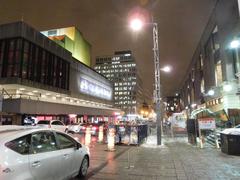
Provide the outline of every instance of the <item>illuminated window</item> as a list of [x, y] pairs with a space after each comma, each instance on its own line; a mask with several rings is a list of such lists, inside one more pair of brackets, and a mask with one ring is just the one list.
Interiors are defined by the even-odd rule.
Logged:
[[187, 97], [188, 103], [189, 105], [191, 101], [190, 96], [188, 93], [188, 99]]
[[57, 34], [57, 30], [52, 30], [48, 31], [48, 36], [56, 36]]
[[201, 93], [204, 93], [205, 91], [205, 82], [203, 78], [201, 80]]
[[215, 81], [216, 85], [220, 85], [222, 82], [222, 72], [221, 61], [218, 61], [215, 65]]

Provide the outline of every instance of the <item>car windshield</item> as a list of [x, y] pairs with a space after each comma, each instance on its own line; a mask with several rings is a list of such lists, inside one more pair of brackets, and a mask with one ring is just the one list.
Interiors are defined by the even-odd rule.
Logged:
[[50, 121], [40, 121], [36, 124], [46, 124], [46, 125], [50, 124]]

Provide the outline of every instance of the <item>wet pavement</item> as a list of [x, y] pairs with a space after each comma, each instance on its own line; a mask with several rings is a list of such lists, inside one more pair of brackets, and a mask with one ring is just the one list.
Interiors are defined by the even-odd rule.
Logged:
[[[221, 179], [228, 180], [235, 180], [240, 179], [240, 156], [232, 156], [224, 154], [218, 149], [211, 147], [207, 147], [203, 149], [198, 148], [187, 143], [187, 138], [182, 137], [174, 138], [168, 138], [170, 137], [163, 138], [163, 146], [155, 146], [151, 141], [155, 141], [155, 137], [151, 135], [146, 143], [141, 146], [115, 146], [116, 151], [112, 152], [107, 151], [107, 145], [102, 143], [97, 143], [97, 137], [95, 137], [94, 141], [89, 145], [91, 154], [89, 171], [86, 179], [99, 180], [97, 179], [108, 180], [150, 180], [181, 180], [185, 179], [192, 180], [217, 180]], [[84, 141], [84, 137], [80, 137], [80, 140]]]

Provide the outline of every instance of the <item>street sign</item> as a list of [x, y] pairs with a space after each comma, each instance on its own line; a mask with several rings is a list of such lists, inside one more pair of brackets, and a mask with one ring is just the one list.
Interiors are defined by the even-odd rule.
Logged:
[[214, 118], [200, 118], [202, 119], [198, 119], [199, 127], [199, 129], [207, 130], [208, 129], [216, 129], [216, 125], [215, 120]]

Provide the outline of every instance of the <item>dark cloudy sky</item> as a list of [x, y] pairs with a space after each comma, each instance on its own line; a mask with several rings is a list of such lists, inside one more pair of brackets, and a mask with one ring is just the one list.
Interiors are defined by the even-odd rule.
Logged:
[[172, 74], [167, 74], [161, 73], [161, 81], [165, 95], [172, 95], [177, 91], [189, 64], [194, 51], [209, 17], [216, 0], [0, 0], [0, 24], [21, 20], [22, 15], [24, 20], [38, 30], [43, 30], [74, 25], [78, 27], [86, 38], [92, 45], [92, 65], [94, 65], [96, 55], [111, 55], [117, 50], [124, 50], [129, 49], [133, 51], [138, 66], [143, 80], [144, 89], [150, 96], [152, 93], [154, 78], [152, 44], [152, 31], [151, 27], [145, 27], [145, 29], [137, 34], [132, 32], [128, 26], [128, 22], [129, 12], [137, 8], [144, 8], [154, 16], [154, 21], [158, 23], [159, 28], [160, 60], [161, 67], [169, 63], [173, 68]]

